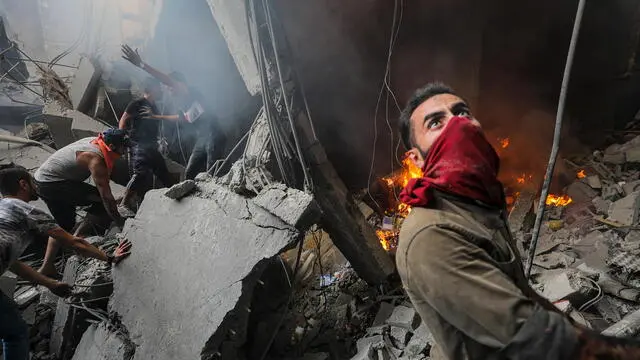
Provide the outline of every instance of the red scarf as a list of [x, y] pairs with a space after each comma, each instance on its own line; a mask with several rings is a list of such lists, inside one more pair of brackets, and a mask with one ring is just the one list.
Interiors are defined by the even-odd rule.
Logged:
[[430, 188], [432, 188], [464, 197], [474, 199], [493, 206], [502, 206], [504, 201], [502, 184], [497, 180], [497, 176], [499, 168], [499, 157], [484, 135], [482, 130], [465, 117], [453, 117], [448, 122], [445, 128], [429, 150], [424, 163], [422, 178], [411, 179], [400, 195], [400, 200], [404, 203], [411, 206], [427, 206], [431, 200]]
[[115, 152], [105, 143], [103, 134], [101, 132], [97, 138], [91, 141], [91, 144], [94, 144], [98, 146], [105, 160], [109, 176], [111, 175], [114, 164], [116, 160], [120, 158], [120, 154]]

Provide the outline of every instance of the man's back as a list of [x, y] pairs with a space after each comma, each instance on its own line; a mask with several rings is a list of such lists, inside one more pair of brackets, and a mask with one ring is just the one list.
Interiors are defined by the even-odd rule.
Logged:
[[132, 118], [129, 123], [130, 137], [131, 141], [141, 144], [156, 144], [160, 122], [159, 120], [148, 118], [151, 115], [160, 113], [154, 103], [143, 97], [133, 101], [127, 106], [126, 111]]
[[81, 139], [60, 149], [53, 154], [39, 167], [34, 176], [38, 182], [53, 182], [69, 180], [82, 182], [86, 180], [91, 174], [88, 168], [77, 163], [77, 154], [81, 152], [92, 152], [97, 154], [103, 156], [98, 147], [90, 142], [95, 139], [90, 137]]

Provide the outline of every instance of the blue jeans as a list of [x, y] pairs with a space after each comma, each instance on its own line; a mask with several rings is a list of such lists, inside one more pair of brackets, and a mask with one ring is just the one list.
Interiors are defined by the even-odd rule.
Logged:
[[29, 360], [29, 350], [28, 327], [15, 304], [4, 293], [0, 292], [0, 338], [3, 344], [3, 348], [4, 360]]

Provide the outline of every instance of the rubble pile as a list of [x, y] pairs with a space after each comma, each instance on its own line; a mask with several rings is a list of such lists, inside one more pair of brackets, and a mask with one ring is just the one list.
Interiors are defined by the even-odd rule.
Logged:
[[[571, 200], [566, 206], [548, 205], [534, 260], [533, 274], [539, 291], [577, 321], [597, 330], [604, 330], [640, 308], [640, 261], [638, 257], [640, 253], [640, 136], [621, 144], [614, 144], [603, 150], [573, 161], [564, 160], [577, 174], [575, 180], [565, 188], [565, 196]], [[513, 208], [509, 220], [521, 252], [529, 250], [534, 213], [537, 203], [535, 196], [520, 195]]]

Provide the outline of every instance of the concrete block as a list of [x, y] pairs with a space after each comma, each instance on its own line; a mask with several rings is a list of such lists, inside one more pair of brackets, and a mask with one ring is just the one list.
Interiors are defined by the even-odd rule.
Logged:
[[356, 342], [356, 346], [359, 353], [364, 351], [368, 348], [375, 348], [379, 347], [384, 346], [384, 339], [382, 335], [375, 335], [373, 336], [367, 337], [359, 339]]
[[639, 190], [640, 190], [640, 180], [634, 180], [636, 181], [631, 181], [626, 183], [622, 185], [623, 190], [625, 195], [627, 195]]
[[629, 149], [624, 152], [626, 162], [633, 163], [640, 163], [640, 147], [635, 147], [630, 149]]
[[410, 358], [414, 358], [418, 357], [423, 354], [427, 348], [431, 346], [435, 341], [425, 322], [421, 322], [420, 326], [416, 329], [413, 335], [404, 350], [404, 354]]
[[103, 323], [91, 325], [84, 333], [80, 342], [77, 347], [72, 360], [128, 360], [132, 359], [135, 349], [132, 343], [122, 335], [108, 330], [107, 325]]
[[133, 243], [134, 250], [128, 259], [113, 269], [114, 289], [110, 307], [121, 316], [122, 322], [137, 345], [134, 359], [199, 359], [202, 352], [214, 354], [230, 331], [221, 326], [232, 309], [234, 314], [246, 313], [246, 308], [239, 302], [245, 291], [251, 290], [257, 281], [249, 278], [257, 266], [294, 244], [303, 233], [262, 207], [222, 186], [211, 183], [199, 183], [200, 191], [177, 202], [164, 196], [162, 190], [151, 190], [146, 196], [135, 218], [127, 221], [122, 234]]
[[392, 326], [399, 327], [412, 331], [415, 329], [418, 324], [419, 318], [416, 313], [415, 309], [405, 306], [401, 305], [395, 307], [390, 317], [386, 321], [386, 323]]
[[565, 193], [572, 199], [574, 203], [580, 203], [589, 202], [597, 196], [597, 192], [590, 186], [584, 182], [580, 180], [578, 180], [569, 185]]
[[94, 119], [87, 115], [76, 110], [70, 110], [65, 113], [65, 116], [72, 118], [72, 124], [71, 128], [75, 138], [79, 139], [87, 137], [93, 137], [109, 128], [108, 126]]
[[266, 209], [289, 225], [296, 227], [307, 227], [313, 224], [319, 213], [319, 209], [315, 203], [312, 195], [294, 189], [288, 188], [283, 184], [274, 184], [264, 188], [253, 200], [254, 203]]
[[94, 67], [94, 64], [87, 58], [81, 58], [79, 66], [74, 75], [70, 88], [70, 95], [73, 107], [81, 111], [87, 111], [91, 106], [91, 101], [97, 92], [100, 79], [102, 72], [99, 68]]
[[173, 186], [165, 191], [164, 195], [172, 199], [176, 200], [180, 200], [195, 189], [196, 185], [194, 180], [186, 180]]
[[57, 149], [59, 149], [67, 145], [76, 141], [76, 138], [75, 138], [71, 128], [72, 126], [72, 119], [68, 117], [58, 116], [50, 114], [43, 114], [42, 118], [45, 124], [49, 127], [49, 131], [53, 141]]
[[7, 271], [0, 276], [0, 291], [5, 294], [8, 298], [13, 299], [17, 283], [17, 276], [9, 271]]
[[393, 340], [396, 347], [396, 348], [400, 349], [404, 349], [409, 339], [410, 333], [410, 331], [405, 328], [398, 327], [394, 326], [392, 326], [390, 330], [390, 336]]
[[596, 189], [598, 190], [602, 188], [602, 183], [599, 176], [597, 175], [591, 175], [593, 176], [588, 176], [586, 179], [587, 183], [591, 188]]
[[552, 302], [560, 300], [565, 299], [578, 292], [578, 290], [574, 289], [566, 272], [562, 272], [562, 273], [552, 278], [548, 281], [544, 282], [543, 296]]
[[614, 202], [611, 206], [608, 213], [608, 220], [614, 221], [626, 226], [634, 225], [638, 219], [638, 211], [640, 204], [640, 191], [634, 192], [621, 199]]
[[516, 200], [514, 205], [509, 215], [508, 220], [510, 228], [513, 232], [517, 232], [525, 229], [525, 223], [527, 219], [533, 217], [533, 207], [537, 192], [536, 190], [522, 189], [520, 196]]
[[390, 303], [386, 302], [381, 302], [380, 307], [372, 324], [372, 327], [377, 327], [386, 324], [387, 319], [390, 317], [394, 310], [394, 306]]
[[602, 160], [604, 163], [618, 165], [624, 164], [626, 161], [625, 154], [623, 153], [605, 153]]

